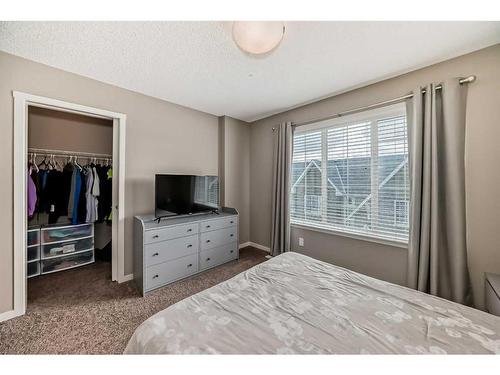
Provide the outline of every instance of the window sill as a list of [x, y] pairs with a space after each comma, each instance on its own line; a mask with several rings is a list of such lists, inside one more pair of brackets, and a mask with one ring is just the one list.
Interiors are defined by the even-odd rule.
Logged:
[[390, 246], [404, 249], [408, 250], [408, 242], [399, 241], [392, 239], [388, 239], [380, 237], [374, 237], [353, 232], [342, 231], [319, 227], [305, 224], [306, 223], [295, 222], [291, 222], [291, 227], [309, 230], [323, 233], [338, 236], [346, 237], [350, 238], [364, 241], [377, 243]]

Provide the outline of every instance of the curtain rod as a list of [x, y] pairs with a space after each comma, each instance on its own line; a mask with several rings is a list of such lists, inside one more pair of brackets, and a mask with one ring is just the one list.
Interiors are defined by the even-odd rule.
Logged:
[[[371, 109], [386, 105], [395, 103], [400, 102], [413, 97], [413, 94], [408, 94], [403, 96], [381, 102], [376, 103], [366, 106], [356, 108], [325, 117], [307, 121], [299, 123], [292, 123], [292, 126], [296, 127], [327, 120], [340, 117], [358, 112], [369, 109]], [[461, 78], [459, 81], [460, 84], [472, 83], [476, 80], [476, 76], [472, 75], [465, 78]], [[436, 90], [442, 89], [442, 85], [437, 85]], [[421, 93], [425, 94], [426, 90], [424, 88]], [[272, 128], [273, 132], [277, 128]]]
[[108, 154], [92, 153], [72, 151], [59, 150], [55, 150], [36, 148], [28, 148], [28, 153], [44, 154], [48, 155], [61, 156], [75, 156], [95, 158], [104, 159], [112, 159], [112, 155]]

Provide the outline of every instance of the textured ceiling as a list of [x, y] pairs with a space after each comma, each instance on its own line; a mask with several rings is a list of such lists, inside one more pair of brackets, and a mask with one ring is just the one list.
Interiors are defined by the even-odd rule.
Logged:
[[253, 121], [307, 102], [467, 53], [500, 42], [500, 22], [286, 22], [286, 33], [281, 45], [267, 56], [253, 57], [245, 54], [232, 42], [230, 22], [0, 22], [0, 50], [85, 76], [216, 115], [227, 115], [247, 121]]

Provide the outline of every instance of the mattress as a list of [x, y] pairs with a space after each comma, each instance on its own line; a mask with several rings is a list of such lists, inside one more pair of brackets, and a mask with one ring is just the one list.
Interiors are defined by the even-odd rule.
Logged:
[[350, 271], [297, 253], [289, 252], [273, 258], [213, 287], [185, 299], [154, 315], [139, 326], [131, 338], [125, 350], [125, 354], [299, 354], [447, 354], [455, 353], [500, 354], [500, 318], [465, 306]]

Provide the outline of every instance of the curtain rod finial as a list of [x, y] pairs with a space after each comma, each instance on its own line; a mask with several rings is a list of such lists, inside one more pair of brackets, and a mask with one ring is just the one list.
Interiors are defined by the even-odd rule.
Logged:
[[470, 83], [475, 81], [476, 80], [476, 76], [474, 75], [472, 75], [465, 78], [459, 80], [461, 81], [459, 81], [461, 84], [466, 83]]

